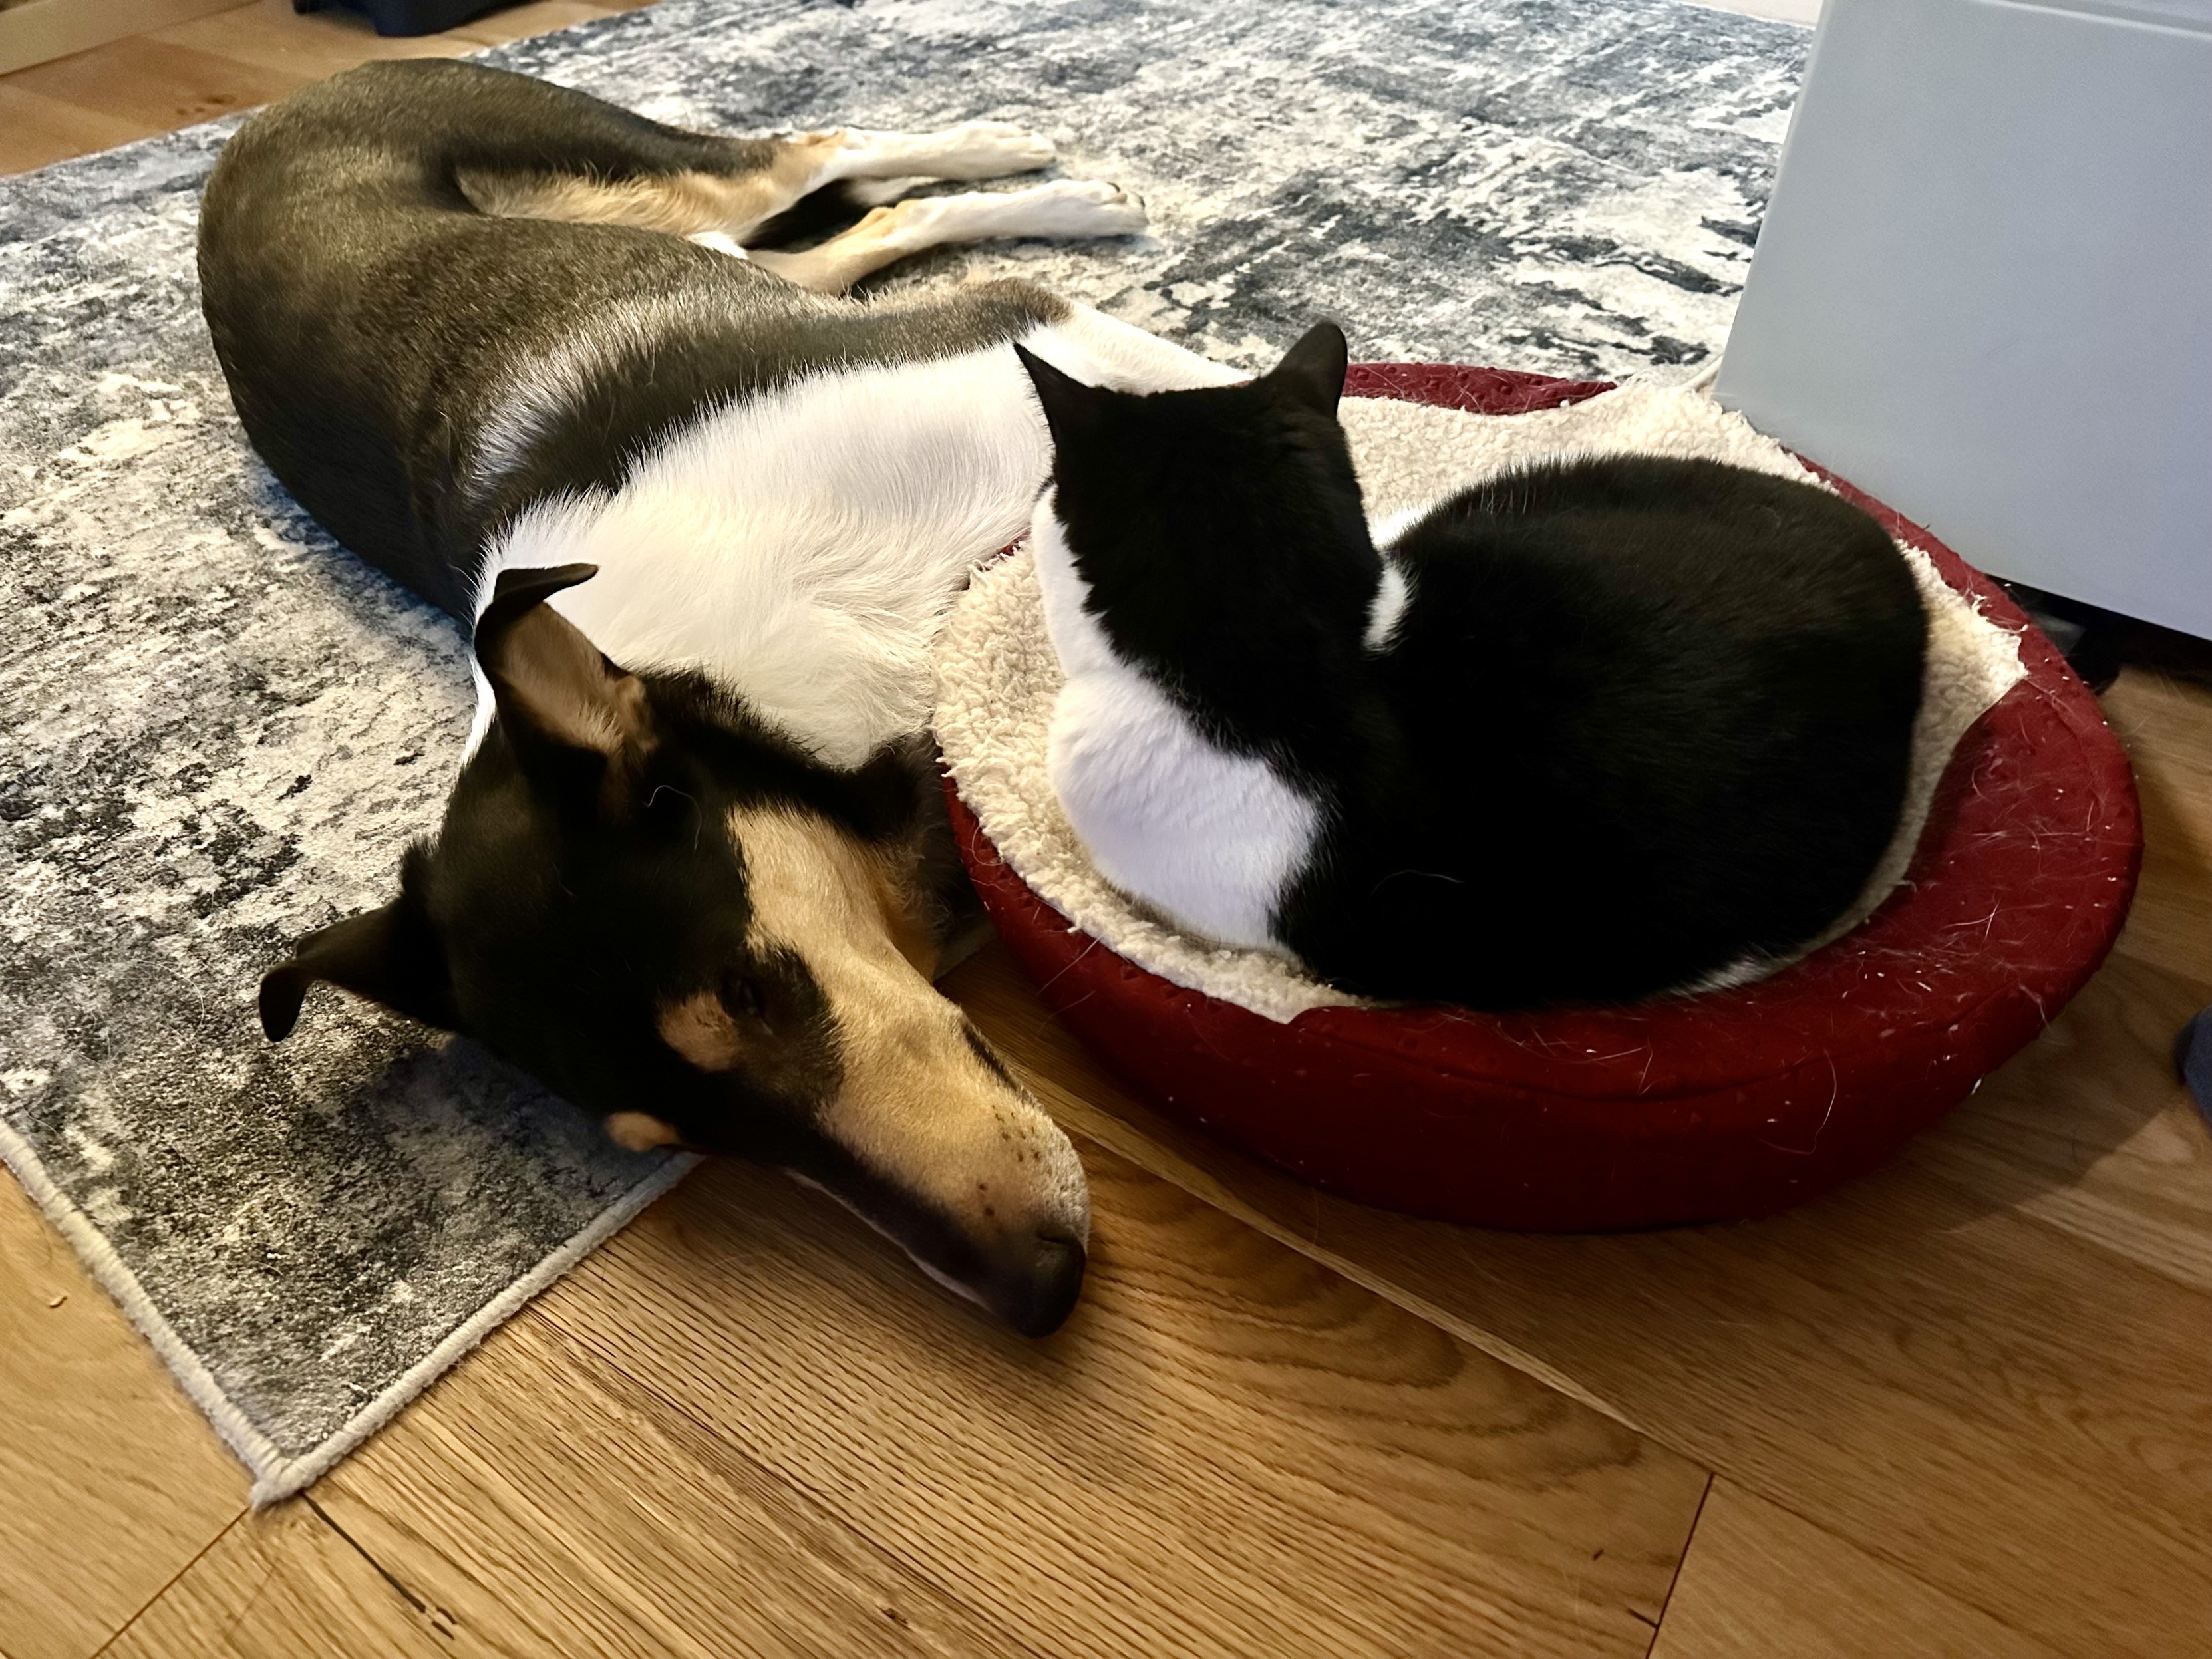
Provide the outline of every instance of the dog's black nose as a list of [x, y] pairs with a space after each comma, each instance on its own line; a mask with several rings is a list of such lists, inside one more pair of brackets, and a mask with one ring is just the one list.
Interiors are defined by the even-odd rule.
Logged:
[[1084, 1244], [1069, 1236], [1041, 1231], [1036, 1238], [1031, 1270], [1017, 1287], [1004, 1313], [1011, 1325], [1026, 1337], [1043, 1337], [1058, 1329], [1066, 1320], [1080, 1294], [1087, 1260]]

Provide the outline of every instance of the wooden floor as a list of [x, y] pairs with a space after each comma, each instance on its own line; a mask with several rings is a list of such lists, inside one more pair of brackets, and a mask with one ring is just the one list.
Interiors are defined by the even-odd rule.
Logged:
[[441, 35], [382, 40], [359, 17], [333, 10], [295, 15], [289, 0], [257, 0], [0, 76], [0, 173], [16, 172], [265, 103], [313, 81], [372, 58], [455, 55], [640, 7], [647, 0], [540, 0], [497, 11]]
[[[1173, 1127], [1124, 1096], [1052, 1024], [1002, 951], [978, 957], [951, 988], [1078, 1139], [1094, 1182], [1097, 1255], [1086, 1301], [1055, 1339], [1024, 1343], [939, 1291], [841, 1212], [779, 1179], [732, 1165], [704, 1170], [508, 1326], [305, 1499], [250, 1514], [244, 1475], [62, 1241], [0, 1180], [0, 1654], [9, 1659], [169, 1655], [1004, 1655], [1628, 1656], [1700, 1659], [2023, 1656], [2198, 1659], [2212, 1650], [2212, 1143], [2167, 1070], [2166, 1045], [2212, 989], [2212, 678], [2128, 669], [2106, 705], [2138, 761], [2150, 837], [2142, 896], [2118, 955], [2051, 1031], [1890, 1169], [1777, 1221], [1601, 1239], [1508, 1237], [1402, 1219], [1324, 1198]], [[547, 0], [429, 41], [396, 43], [265, 0], [0, 79], [0, 167], [19, 168], [252, 104], [374, 52], [460, 51], [605, 9]]]

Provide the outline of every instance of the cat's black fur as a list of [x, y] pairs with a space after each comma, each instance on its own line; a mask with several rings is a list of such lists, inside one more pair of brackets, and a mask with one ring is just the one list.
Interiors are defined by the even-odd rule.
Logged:
[[[1322, 808], [1322, 832], [1275, 909], [1273, 934], [1322, 978], [1352, 992], [1500, 1008], [1632, 999], [1691, 984], [1745, 957], [1784, 954], [1818, 934], [1852, 903], [1898, 828], [1921, 690], [1927, 620], [1908, 564], [1870, 516], [1817, 487], [1708, 461], [1635, 457], [1559, 464], [1501, 478], [1445, 501], [1378, 554], [1335, 410], [1346, 359], [1341, 334], [1324, 325], [1251, 386], [1139, 397], [1084, 387], [1032, 362], [1055, 436], [1058, 513], [1096, 612], [1118, 655], [1154, 680], [1220, 749], [1259, 757]], [[1387, 556], [1407, 575], [1412, 597], [1380, 650], [1363, 642]]]

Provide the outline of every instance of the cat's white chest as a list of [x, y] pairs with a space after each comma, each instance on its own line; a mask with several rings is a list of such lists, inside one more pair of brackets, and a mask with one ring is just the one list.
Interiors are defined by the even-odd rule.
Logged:
[[1048, 634], [1067, 678], [1054, 708], [1047, 769], [1056, 797], [1102, 875], [1119, 888], [1175, 918], [1178, 926], [1226, 945], [1281, 951], [1273, 920], [1285, 891], [1310, 860], [1321, 829], [1320, 808], [1257, 758], [1229, 753], [1210, 742], [1157, 684], [1120, 658], [1086, 604], [1088, 591], [1068, 552], [1048, 492], [1034, 514], [1031, 539]]

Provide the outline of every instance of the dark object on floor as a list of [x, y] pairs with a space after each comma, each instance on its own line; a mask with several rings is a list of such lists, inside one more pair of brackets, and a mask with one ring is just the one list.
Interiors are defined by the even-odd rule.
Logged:
[[[381, 37], [416, 36], [442, 32], [509, 3], [514, 0], [336, 0], [340, 8], [353, 10], [367, 17]], [[295, 14], [323, 9], [325, 0], [292, 0]]]
[[2200, 1012], [2178, 1035], [2174, 1049], [2174, 1065], [2201, 1113], [2212, 1124], [2212, 1006]]
[[2134, 665], [2203, 683], [2212, 683], [2212, 642], [2019, 582], [2000, 580], [2000, 585], [2057, 647], [2078, 677], [2100, 695], [2110, 688], [2123, 666]]
[[2128, 631], [2136, 625], [2131, 618], [2021, 583], [2002, 580], [2001, 585], [2060, 650], [2072, 669], [2093, 691], [2101, 694], [2113, 684], [2124, 660]]

